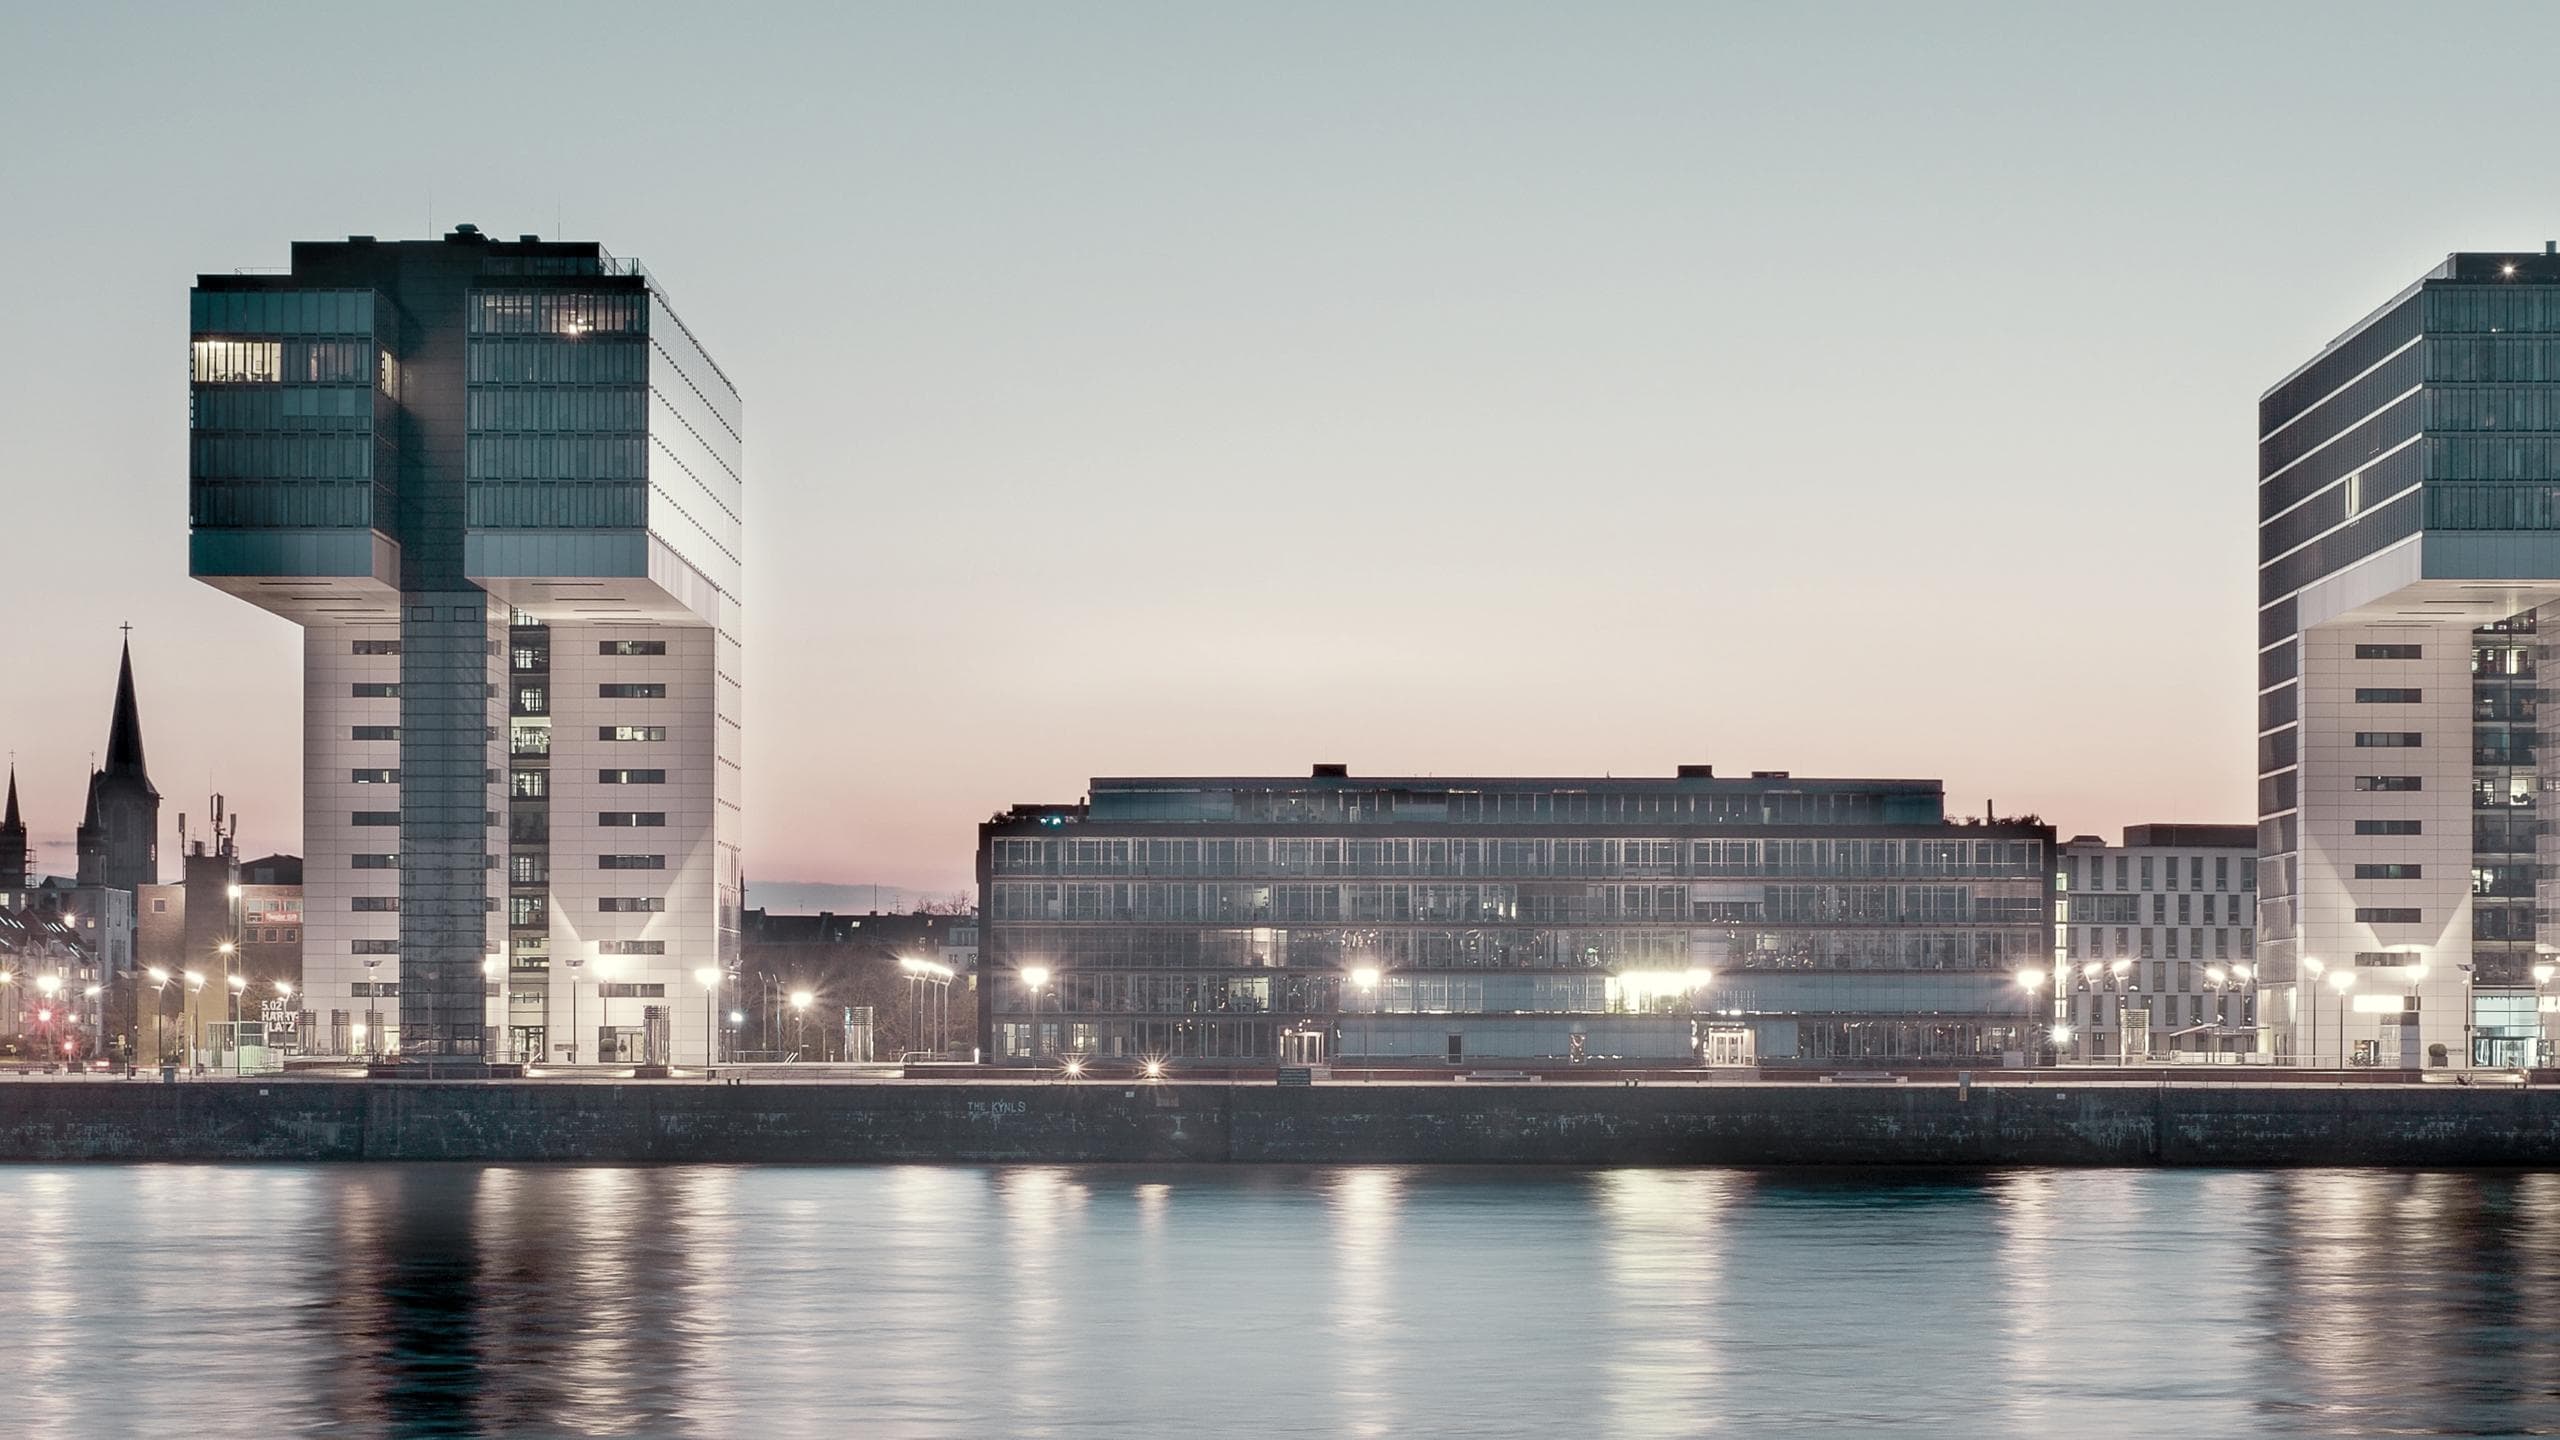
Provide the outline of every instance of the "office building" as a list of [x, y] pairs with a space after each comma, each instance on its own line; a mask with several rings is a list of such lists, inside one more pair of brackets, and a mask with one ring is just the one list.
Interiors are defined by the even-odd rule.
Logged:
[[739, 397], [646, 270], [591, 243], [494, 240], [464, 225], [437, 240], [296, 242], [286, 274], [204, 274], [192, 295], [191, 573], [302, 627], [305, 654], [303, 959], [306, 1006], [327, 1048], [467, 1071], [491, 1061], [699, 1063], [711, 1048], [696, 972], [735, 967], [741, 786], [741, 417]]
[[2538, 837], [2538, 793], [2552, 784], [2536, 740], [2541, 636], [2560, 597], [2560, 254], [2452, 254], [2268, 391], [2260, 402], [2259, 725], [2262, 1021], [2278, 1059], [2407, 1067], [2524, 1063], [2534, 1050], [2539, 914], [2552, 841]]
[[2093, 836], [2078, 836], [2060, 847], [2055, 956], [2055, 1021], [2064, 1029], [2057, 1049], [2066, 1059], [2237, 1058], [2255, 1049], [2256, 829], [2250, 825], [2155, 824], [2127, 827], [2118, 846]]
[[1949, 825], [1937, 781], [1795, 779], [1780, 771], [1719, 780], [1703, 765], [1660, 779], [1355, 779], [1341, 766], [1318, 766], [1310, 778], [1094, 779], [1083, 803], [1016, 806], [980, 827], [980, 1046], [999, 1064], [1077, 1055], [1136, 1061], [1513, 1060], [1561, 1063], [1998, 1063], [2035, 1054], [2047, 1025], [2042, 998], [2017, 982], [2051, 961], [2053, 831], [2031, 820]]

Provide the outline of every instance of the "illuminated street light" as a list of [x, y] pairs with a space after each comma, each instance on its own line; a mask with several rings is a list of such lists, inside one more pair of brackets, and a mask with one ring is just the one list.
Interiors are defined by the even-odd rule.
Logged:
[[[1035, 965], [1021, 968], [1020, 977], [1028, 988], [1031, 1007], [1030, 1057], [1035, 1063], [1039, 1060], [1042, 1048], [1038, 1013], [1041, 993], [1047, 984], [1051, 973], [1047, 967]], [[1060, 1008], [1063, 1014], [1063, 999]]]
[[695, 978], [705, 988], [706, 1044], [706, 1065], [715, 1064], [719, 1062], [718, 1029], [716, 1017], [716, 1003], [718, 989], [724, 973], [716, 967], [704, 966], [696, 969]]

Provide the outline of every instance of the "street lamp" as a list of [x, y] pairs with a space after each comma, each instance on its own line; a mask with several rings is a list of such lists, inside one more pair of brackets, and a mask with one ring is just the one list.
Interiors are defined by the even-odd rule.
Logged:
[[600, 1016], [599, 1023], [598, 1063], [613, 1063], [619, 1060], [619, 1055], [607, 1055], [607, 1037], [614, 1036], [610, 1007], [610, 985], [620, 970], [622, 964], [618, 959], [599, 955], [593, 963], [597, 974]]
[[493, 1010], [501, 1011], [505, 1001], [503, 978], [504, 958], [496, 953], [484, 954], [483, 969], [485, 982], [484, 989], [492, 992], [484, 1001], [484, 1034], [482, 1053], [484, 1062], [490, 1058], [489, 1032], [505, 1033], [503, 1012], [489, 1019]]
[[2021, 1028], [2021, 1068], [2033, 1068], [2033, 1053], [2030, 1047], [2033, 1024], [2037, 1007], [2037, 996], [2048, 977], [2044, 969], [2031, 967], [2018, 972], [2016, 982], [2026, 994], [2027, 1024]]
[[585, 963], [583, 958], [578, 956], [565, 957], [568, 969], [572, 1003], [572, 1030], [571, 1039], [567, 1047], [569, 1064], [573, 1066], [580, 1062], [579, 989], [580, 971]]
[[1031, 1014], [1030, 1058], [1037, 1064], [1042, 1050], [1038, 1011], [1041, 992], [1048, 982], [1051, 973], [1047, 967], [1035, 965], [1023, 968], [1020, 972], [1021, 979], [1029, 989]]
[[[2316, 957], [2306, 956], [2300, 962], [2302, 970], [2311, 977], [2307, 986], [2298, 981], [2295, 987], [2299, 1008], [2304, 1011], [2309, 1023], [2311, 1044], [2306, 1064], [2317, 1067], [2318, 1061], [2316, 999], [2317, 989], [2326, 968], [2325, 963]], [[2299, 999], [2307, 989], [2309, 996], [2307, 1002]]]
[[190, 1069], [194, 1073], [201, 1073], [201, 994], [206, 978], [202, 973], [189, 970], [183, 973], [189, 997], [188, 1001], [191, 1023]]
[[789, 996], [789, 1002], [795, 1013], [795, 1038], [793, 1059], [798, 1059], [805, 1048], [805, 1015], [814, 998], [812, 992], [805, 990], [795, 990]]
[[[2428, 966], [2421, 959], [2401, 968], [2407, 991], [2407, 1002], [2403, 1007], [2402, 1030], [2405, 1037], [2411, 1016], [2416, 1013], [2416, 1007], [2419, 1003], [2418, 986], [2428, 972]], [[2422, 1053], [2417, 1056], [2419, 1068], [2424, 1068], [2426, 1056]]]
[[715, 967], [705, 966], [697, 969], [695, 977], [705, 990], [706, 1036], [706, 1066], [718, 1063], [718, 1058], [716, 1011], [717, 993], [724, 972]]
[[235, 1078], [241, 1073], [242, 1060], [239, 1041], [240, 1015], [240, 1002], [248, 982], [244, 975], [234, 973], [227, 976], [227, 987], [229, 994], [231, 1028], [229, 1040], [231, 1053], [233, 1057]]
[[2351, 971], [2342, 969], [2328, 975], [2328, 982], [2338, 997], [2337, 1037], [2340, 1048], [2340, 1069], [2344, 1068], [2346, 1061], [2346, 1038], [2344, 1032], [2348, 993], [2356, 987], [2359, 978]]
[[1354, 969], [1351, 974], [1352, 985], [1364, 996], [1364, 1006], [1362, 1028], [1362, 1056], [1364, 1063], [1364, 1082], [1374, 1080], [1374, 1064], [1373, 1045], [1376, 993], [1381, 977], [1380, 971], [1374, 966], [1363, 966]]
[[369, 1062], [377, 1056], [379, 1041], [379, 1030], [377, 1005], [378, 983], [373, 978], [380, 963], [379, 956], [365, 959], [364, 965], [368, 978], [366, 983], [367, 999], [367, 1022], [360, 1032], [360, 1037], [365, 1043], [364, 1053]]
[[2546, 1038], [2543, 1018], [2546, 1002], [2542, 992], [2560, 972], [2560, 967], [2547, 962], [2534, 965], [2530, 971], [2536, 986], [2536, 1049], [2531, 1062], [2536, 1068], [2546, 1064], [2549, 1042]]

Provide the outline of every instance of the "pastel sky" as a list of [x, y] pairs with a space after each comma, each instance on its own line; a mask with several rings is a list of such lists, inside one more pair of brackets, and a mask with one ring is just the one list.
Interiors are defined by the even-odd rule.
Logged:
[[749, 875], [950, 890], [968, 883], [975, 823], [1009, 802], [1075, 798], [1091, 774], [1299, 772], [1318, 759], [1374, 773], [1668, 774], [1676, 763], [1946, 779], [1954, 808], [2038, 812], [2073, 834], [2146, 821], [2250, 819], [2252, 412], [2259, 391], [2449, 250], [2534, 247], [2560, 229], [2540, 133], [2560, 7], [2474, 3], [2442, 25], [2403, 5], [651, 5], [11, 5], [0, 11], [0, 581], [8, 681], [0, 716], [46, 865], [67, 871], [84, 765], [105, 739], [119, 622], [131, 621], [153, 769], [171, 814], [226, 791], [254, 852], [298, 846], [298, 654], [292, 628], [185, 577], [185, 290], [195, 272], [283, 264], [292, 239], [483, 230], [592, 238], [649, 263], [748, 400]]

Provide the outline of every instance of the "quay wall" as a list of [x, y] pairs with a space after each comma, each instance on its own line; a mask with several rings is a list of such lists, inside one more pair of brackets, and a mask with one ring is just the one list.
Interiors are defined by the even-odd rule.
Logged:
[[1943, 1084], [1379, 1085], [1057, 1084], [989, 1082], [759, 1083], [540, 1081], [437, 1082], [298, 1079], [169, 1085], [85, 1079], [0, 1083], [0, 1161], [1037, 1162], [1517, 1163], [1715, 1165], [2560, 1166], [2560, 1089], [2393, 1085], [1978, 1086]]

